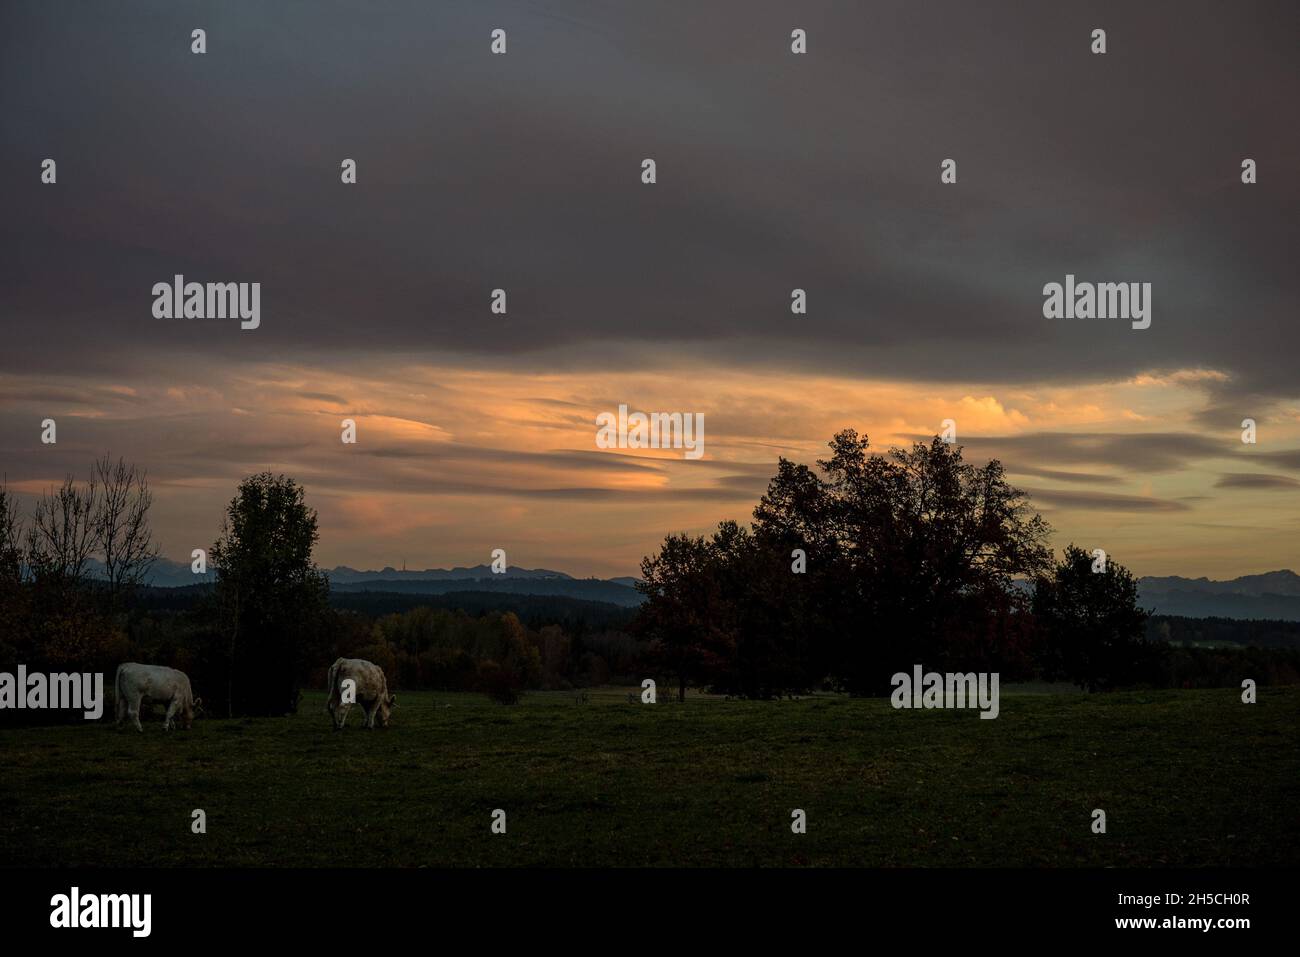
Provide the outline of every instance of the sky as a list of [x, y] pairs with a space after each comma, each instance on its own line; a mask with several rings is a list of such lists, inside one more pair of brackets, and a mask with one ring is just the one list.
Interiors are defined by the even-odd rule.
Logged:
[[[321, 565], [436, 567], [479, 564], [503, 547], [511, 564], [601, 577], [632, 574], [665, 535], [748, 518], [781, 456], [812, 464], [838, 429], [857, 428], [879, 450], [934, 436], [950, 418], [970, 462], [998, 458], [1054, 529], [1053, 546], [1101, 547], [1138, 574], [1225, 577], [1300, 565], [1300, 333], [1297, 329], [1300, 163], [1295, 3], [747, 2], [133, 3], [20, 2], [0, 4], [0, 470], [25, 503], [108, 450], [147, 469], [155, 494], [153, 525], [165, 555], [179, 561], [212, 542], [240, 478], [264, 468], [294, 476], [319, 514]], [[243, 331], [234, 320], [156, 318], [152, 288], [179, 273], [192, 282], [260, 282], [260, 327]], [[1151, 322], [1044, 318], [1043, 286], [1066, 279], [1151, 283]], [[623, 404], [633, 411], [703, 414], [706, 452], [598, 448], [595, 419]], [[807, 290], [807, 314], [791, 313], [792, 289]], [[807, 54], [790, 52], [792, 29], [807, 31]], [[1258, 182], [1241, 183], [1242, 159], [1256, 160]], [[493, 29], [506, 30], [507, 54], [490, 52]], [[342, 419], [357, 422], [356, 444], [340, 442]], [[495, 288], [507, 290], [507, 314], [490, 311]], [[207, 53], [190, 52], [193, 29], [206, 30]], [[41, 443], [43, 419], [57, 421], [57, 443]], [[356, 184], [341, 183], [340, 163], [356, 160]], [[1090, 52], [1095, 28], [1106, 30], [1107, 53]], [[1243, 418], [1256, 420], [1256, 443], [1241, 442]], [[40, 181], [45, 158], [57, 160], [57, 182]], [[957, 161], [957, 182], [940, 182], [946, 158]], [[657, 182], [642, 183], [643, 159], [655, 159]]]

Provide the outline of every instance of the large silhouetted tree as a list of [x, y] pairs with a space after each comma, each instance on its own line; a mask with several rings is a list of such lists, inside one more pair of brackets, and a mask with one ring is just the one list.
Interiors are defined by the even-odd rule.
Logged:
[[[823, 656], [832, 674], [851, 692], [877, 693], [887, 689], [892, 673], [915, 665], [970, 667], [970, 645], [952, 640], [991, 615], [1020, 613], [1013, 579], [1038, 575], [1051, 565], [1047, 524], [1030, 508], [1023, 493], [1010, 485], [996, 459], [979, 468], [963, 461], [961, 447], [939, 440], [869, 455], [867, 438], [847, 429], [832, 438], [830, 458], [818, 462], [823, 475], [784, 460], [755, 512], [755, 530], [762, 539], [804, 543], [808, 557], [807, 585], [792, 579], [792, 588], [805, 587], [825, 609]], [[978, 655], [982, 664], [997, 663], [997, 651], [986, 648]], [[997, 632], [1000, 627], [984, 621], [975, 631]]]
[[667, 536], [657, 556], [644, 558], [641, 564], [642, 579], [636, 586], [647, 599], [639, 611], [635, 626], [637, 634], [648, 642], [651, 663], [677, 680], [679, 700], [684, 700], [687, 685], [706, 681], [714, 666], [720, 642], [725, 642], [725, 617], [721, 604], [720, 582], [713, 554], [706, 538], [681, 534]]
[[870, 455], [866, 438], [849, 429], [836, 435], [818, 471], [784, 459], [755, 511], [752, 531], [724, 522], [712, 538], [669, 537], [658, 555], [642, 562], [644, 603], [638, 626], [693, 679], [746, 696], [767, 697], [817, 684], [823, 679], [855, 693], [886, 693], [893, 673], [913, 666], [1024, 670], [1028, 669], [1027, 601], [1013, 580], [1038, 576], [1051, 566], [1047, 524], [1030, 509], [1022, 493], [1008, 484], [997, 460], [978, 467], [963, 462], [961, 448], [941, 441]]
[[322, 653], [328, 613], [328, 581], [312, 561], [312, 550], [318, 539], [316, 512], [305, 505], [304, 490], [289, 478], [265, 472], [243, 480], [228, 507], [220, 536], [210, 553], [217, 576], [216, 597], [220, 617], [221, 645], [216, 655], [223, 665], [227, 714], [286, 714], [296, 710], [300, 683], [305, 667]]
[[1137, 585], [1130, 571], [1107, 557], [1103, 562], [1072, 543], [1066, 550], [1062, 561], [1036, 583], [1033, 601], [1034, 616], [1043, 635], [1043, 666], [1046, 677], [1067, 679], [1091, 691], [1107, 690], [1140, 679], [1157, 649], [1145, 640], [1145, 625], [1149, 613], [1138, 607]]

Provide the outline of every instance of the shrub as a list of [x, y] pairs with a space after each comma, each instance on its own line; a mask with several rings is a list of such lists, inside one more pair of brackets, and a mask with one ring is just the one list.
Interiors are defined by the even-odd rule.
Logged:
[[521, 675], [511, 669], [503, 667], [494, 661], [487, 659], [478, 662], [477, 673], [478, 688], [492, 700], [502, 704], [511, 705], [516, 704], [520, 699], [523, 687]]

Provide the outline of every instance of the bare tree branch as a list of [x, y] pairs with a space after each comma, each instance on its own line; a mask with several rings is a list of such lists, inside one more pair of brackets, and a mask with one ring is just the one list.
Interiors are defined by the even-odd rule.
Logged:
[[0, 583], [9, 584], [18, 584], [25, 578], [25, 569], [23, 539], [23, 524], [19, 516], [15, 497], [8, 489], [7, 484], [0, 484]]
[[36, 506], [32, 523], [27, 532], [28, 564], [34, 577], [55, 580], [63, 584], [79, 583], [85, 578], [85, 567], [94, 546], [93, 522], [99, 490], [93, 480], [83, 489], [78, 489], [72, 477], [68, 476], [59, 488], [43, 494]]
[[152, 503], [152, 494], [144, 472], [120, 458], [115, 463], [106, 455], [93, 466], [95, 481], [102, 489], [93, 519], [94, 541], [104, 564], [110, 596], [115, 599], [124, 591], [133, 588], [143, 580], [159, 556], [153, 541], [147, 513]]

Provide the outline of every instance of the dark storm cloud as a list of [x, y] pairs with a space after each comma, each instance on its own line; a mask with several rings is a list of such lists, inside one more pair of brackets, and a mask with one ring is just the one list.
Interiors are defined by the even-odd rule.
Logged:
[[[1300, 18], [1294, 3], [1092, 5], [730, 2], [615, 5], [576, 1], [542, 3], [4, 4], [0, 17], [0, 199], [0, 312], [10, 326], [0, 369], [164, 376], [175, 356], [346, 364], [373, 352], [427, 359], [467, 354], [501, 366], [596, 367], [647, 356], [666, 363], [683, 349], [724, 362], [936, 380], [1035, 382], [1115, 377], [1150, 368], [1218, 367], [1234, 378], [1213, 390], [1217, 420], [1240, 422], [1242, 401], [1295, 396], [1299, 138], [1289, 107], [1299, 91], [1292, 50]], [[262, 328], [242, 333], [235, 323], [153, 319], [150, 286], [178, 272], [193, 280], [262, 282]], [[1044, 320], [1040, 288], [1070, 272], [1082, 279], [1152, 282], [1153, 326], [1139, 333], [1123, 322]], [[500, 285], [511, 296], [508, 318], [488, 314], [488, 291]], [[638, 164], [647, 155], [659, 161], [659, 184], [641, 186]], [[809, 30], [810, 54], [787, 52], [791, 26]], [[789, 290], [808, 289], [809, 316], [789, 315]], [[509, 30], [509, 55], [488, 55], [492, 27]], [[1238, 183], [1241, 157], [1260, 161], [1259, 185]], [[1088, 32], [1106, 26], [1111, 53], [1090, 55]], [[43, 157], [59, 160], [58, 186], [37, 182]], [[939, 185], [939, 161], [958, 159], [958, 185]], [[358, 186], [338, 183], [343, 157], [359, 161]], [[208, 54], [189, 53], [189, 31], [208, 29]]]
[[963, 440], [968, 459], [998, 458], [1012, 470], [1022, 470], [1018, 463], [1044, 461], [1056, 464], [1119, 466], [1130, 472], [1145, 473], [1167, 472], [1182, 469], [1200, 460], [1240, 455], [1240, 441], [1235, 447], [1229, 440], [1188, 433], [1049, 433], [1045, 432], [1014, 436], [978, 438]]
[[1029, 475], [1061, 482], [1067, 482], [1085, 484], [1113, 484], [1122, 481], [1121, 477], [1106, 475], [1063, 471], [1022, 465], [1018, 465], [1012, 470], [1017, 474]]
[[305, 391], [296, 393], [299, 397], [311, 400], [320, 401], [336, 404], [345, 405], [349, 404], [345, 398], [335, 394]]
[[1254, 473], [1233, 473], [1222, 475], [1214, 486], [1218, 488], [1248, 489], [1259, 490], [1293, 490], [1300, 487], [1300, 481], [1289, 477]]
[[1263, 460], [1265, 464], [1288, 469], [1300, 470], [1300, 449], [1293, 449], [1276, 452], [1262, 453], [1257, 453], [1258, 457]]
[[1033, 503], [1065, 508], [1093, 511], [1152, 512], [1173, 512], [1189, 510], [1189, 506], [1182, 502], [1130, 495], [1024, 488]]
[[67, 409], [82, 409], [92, 406], [98, 410], [114, 406], [127, 408], [136, 413], [143, 407], [150, 404], [148, 399], [125, 388], [107, 388], [100, 384], [60, 385], [38, 383], [34, 385], [30, 379], [21, 383], [0, 380], [0, 402], [6, 409], [22, 403]]
[[746, 473], [730, 474], [719, 477], [714, 484], [720, 488], [728, 489], [741, 494], [756, 502], [767, 490], [774, 469], [769, 468], [766, 474], [762, 476]]
[[661, 469], [647, 460], [606, 451], [554, 450], [543, 452], [530, 452], [508, 449], [460, 445], [453, 443], [441, 443], [425, 447], [406, 447], [395, 445], [379, 449], [358, 449], [357, 454], [379, 458], [420, 460], [430, 465], [440, 462], [481, 462], [486, 468], [499, 464], [518, 464], [541, 468], [578, 470], [659, 473]]

